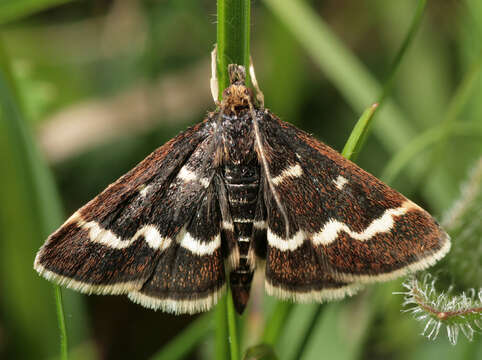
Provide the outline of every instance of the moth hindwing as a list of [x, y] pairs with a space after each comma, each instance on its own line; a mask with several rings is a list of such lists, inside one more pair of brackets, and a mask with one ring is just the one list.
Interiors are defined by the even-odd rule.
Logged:
[[231, 85], [225, 90], [218, 110], [209, 114], [203, 122], [185, 131], [158, 149], [70, 217], [44, 244], [37, 255], [34, 266], [42, 276], [59, 284], [85, 293], [108, 294], [127, 294], [131, 300], [149, 308], [176, 313], [194, 313], [210, 309], [225, 291], [227, 272], [236, 310], [242, 313], [248, 301], [255, 269], [264, 270], [266, 291], [271, 295], [300, 302], [332, 300], [353, 294], [364, 283], [388, 280], [432, 265], [450, 250], [449, 237], [427, 212], [310, 135], [281, 120], [255, 101], [251, 91], [245, 86], [244, 67], [230, 65]]

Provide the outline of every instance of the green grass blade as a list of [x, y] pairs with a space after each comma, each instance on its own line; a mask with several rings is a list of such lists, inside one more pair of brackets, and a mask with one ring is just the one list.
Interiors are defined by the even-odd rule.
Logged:
[[310, 340], [311, 340], [314, 330], [318, 324], [325, 306], [319, 304], [317, 307], [315, 312], [307, 325], [304, 329], [304, 333], [302, 337], [302, 342], [298, 346], [294, 356], [293, 360], [301, 359]]
[[269, 318], [263, 332], [262, 342], [268, 344], [275, 345], [280, 336], [282, 331], [286, 325], [286, 321], [293, 308], [293, 303], [289, 302], [278, 301], [275, 306], [272, 313]]
[[[263, 0], [266, 4], [281, 21], [286, 24], [306, 50], [312, 56], [316, 63], [324, 72], [325, 76], [329, 78], [356, 112], [361, 113], [366, 109], [367, 105], [373, 103], [382, 93], [383, 88], [360, 61], [351, 53], [331, 31], [327, 25], [310, 9], [304, 1], [289, 1]], [[391, 101], [387, 99], [386, 104], [379, 114], [379, 121], [374, 123], [374, 131], [386, 149], [392, 152], [396, 151], [404, 146], [406, 142], [414, 136], [415, 130], [405, 117], [400, 109]]]
[[[477, 125], [465, 124], [457, 124], [457, 120], [468, 101], [476, 88], [477, 81], [480, 77], [482, 70], [482, 55], [478, 59], [466, 75], [457, 89], [447, 109], [446, 114], [440, 124], [424, 132], [413, 139], [402, 149], [395, 154], [385, 168], [381, 176], [384, 181], [389, 182], [393, 181], [402, 170], [424, 149], [431, 145], [439, 143], [443, 144], [447, 138], [454, 134], [463, 135], [475, 135], [479, 134], [479, 127]], [[473, 128], [474, 134], [470, 133]]]
[[74, 0], [2, 0], [0, 3], [0, 24], [2, 24], [22, 18], [43, 10], [65, 3], [71, 2]]
[[227, 312], [228, 325], [229, 337], [229, 341], [231, 360], [240, 360], [240, 351], [238, 334], [237, 321], [237, 314], [234, 308], [233, 300], [231, 290], [228, 285], [227, 298], [227, 308], [226, 306]]
[[214, 316], [216, 325], [215, 340], [215, 360], [225, 360], [229, 355], [228, 332], [227, 307], [227, 298], [226, 293], [220, 300], [217, 305], [215, 310], [212, 316]]
[[67, 331], [63, 306], [62, 293], [60, 287], [56, 285], [54, 285], [55, 296], [56, 304], [57, 317], [58, 321], [60, 336], [60, 352], [62, 360], [67, 360], [69, 356], [68, 355], [68, 340]]
[[424, 132], [415, 138], [402, 150], [394, 156], [385, 168], [381, 176], [382, 180], [388, 183], [394, 180], [411, 161], [422, 153], [423, 150], [443, 140], [448, 136], [464, 136], [468, 137], [473, 136], [478, 137], [482, 137], [482, 127], [480, 124], [470, 123], [456, 123], [449, 126], [444, 124], [430, 129]]
[[382, 105], [391, 92], [393, 86], [393, 82], [398, 69], [408, 49], [412, 43], [417, 32], [420, 26], [422, 18], [426, 8], [427, 0], [419, 0], [415, 13], [408, 31], [402, 44], [396, 55], [392, 65], [390, 69], [390, 72], [384, 85], [383, 90], [377, 102]]
[[151, 357], [151, 360], [176, 360], [181, 359], [188, 355], [199, 342], [211, 333], [213, 326], [213, 319], [211, 314], [203, 314], [196, 319], [190, 324], [178, 335], [158, 353]]
[[[19, 102], [14, 80], [11, 73], [9, 58], [0, 43], [0, 97], [2, 137], [1, 142], [2, 163], [5, 184], [0, 195], [3, 204], [8, 209], [3, 208], [0, 217], [2, 222], [3, 244], [2, 254], [6, 255], [2, 262], [7, 267], [4, 271], [5, 294], [11, 306], [11, 314], [24, 330], [28, 342], [38, 343], [37, 356], [44, 350], [46, 355], [50, 353], [52, 327], [50, 307], [44, 283], [40, 283], [33, 269], [33, 257], [41, 241], [61, 223], [61, 212], [59, 200], [51, 177], [36, 148], [32, 135], [26, 125]], [[56, 300], [58, 316], [58, 325], [61, 332], [60, 339], [62, 359], [67, 359], [67, 335], [59, 287], [55, 287]], [[31, 293], [35, 294], [37, 305], [43, 305], [47, 308], [37, 309], [31, 307]], [[32, 322], [42, 324], [43, 330], [40, 336], [34, 329]], [[12, 258], [11, 254], [19, 254], [19, 258]], [[8, 274], [15, 274], [16, 278], [10, 278]], [[13, 216], [17, 211], [21, 213], [17, 216]]]
[[247, 350], [243, 360], [277, 360], [278, 358], [275, 353], [273, 348], [269, 345], [263, 344], [255, 346], [254, 346], [248, 349]]
[[365, 110], [362, 115], [357, 122], [348, 139], [343, 149], [342, 154], [345, 158], [355, 160], [357, 155], [361, 149], [366, 138], [368, 131], [369, 125], [375, 113], [378, 108], [378, 103], [375, 103]]
[[[357, 113], [363, 112], [365, 108], [382, 94], [383, 86], [372, 76], [368, 70], [332, 32], [324, 21], [306, 5], [306, 1], [289, 1], [263, 0], [267, 6], [290, 30], [323, 71], [324, 75], [334, 84], [341, 94]], [[387, 98], [383, 107], [378, 113], [378, 120], [373, 123], [373, 133], [386, 150], [390, 153], [395, 153], [401, 149], [417, 135], [418, 131], [415, 126], [392, 100]], [[431, 178], [421, 190], [429, 198], [432, 208], [442, 208], [450, 202], [450, 191], [447, 187], [450, 182], [448, 173], [441, 173], [435, 178]], [[411, 180], [417, 179], [424, 173], [426, 157], [421, 157], [412, 161], [405, 174], [407, 178]], [[437, 196], [433, 196], [433, 189], [437, 189]]]

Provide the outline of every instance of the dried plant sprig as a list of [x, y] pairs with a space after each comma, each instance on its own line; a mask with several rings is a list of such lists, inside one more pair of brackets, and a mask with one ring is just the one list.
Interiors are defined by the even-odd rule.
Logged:
[[437, 279], [432, 275], [426, 272], [421, 279], [414, 276], [409, 276], [403, 285], [407, 291], [400, 293], [405, 296], [403, 306], [411, 306], [404, 312], [409, 312], [419, 321], [425, 322], [425, 326], [421, 334], [432, 340], [437, 338], [442, 327], [446, 328], [448, 339], [454, 346], [456, 343], [461, 332], [469, 341], [473, 340], [475, 332], [482, 330], [482, 290], [471, 289], [458, 295], [451, 294], [452, 290], [451, 288], [444, 292], [439, 292], [435, 286]]
[[[404, 307], [410, 307], [403, 311], [411, 313], [418, 320], [426, 323], [422, 334], [433, 340], [438, 337], [442, 327], [446, 328], [448, 339], [452, 344], [456, 345], [460, 332], [471, 341], [474, 336], [475, 332], [482, 330], [482, 288], [480, 282], [482, 278], [482, 270], [479, 265], [482, 260], [482, 224], [480, 220], [482, 216], [482, 156], [472, 170], [467, 181], [462, 187], [461, 196], [447, 213], [442, 223], [453, 239], [452, 250], [447, 259], [444, 272], [450, 272], [451, 277], [456, 279], [456, 284], [450, 287], [445, 291], [438, 290], [435, 285], [438, 279], [435, 275], [426, 272], [423, 276], [409, 276], [403, 285], [407, 291], [400, 293], [405, 296]], [[454, 294], [465, 287], [471, 288], [458, 294]]]

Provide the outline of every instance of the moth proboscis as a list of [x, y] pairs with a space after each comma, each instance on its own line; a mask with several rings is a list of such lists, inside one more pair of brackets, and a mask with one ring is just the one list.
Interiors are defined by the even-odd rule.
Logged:
[[226, 88], [216, 111], [209, 113], [204, 121], [186, 130], [159, 148], [70, 217], [61, 227], [50, 236], [37, 254], [34, 267], [44, 277], [66, 287], [90, 294], [127, 294], [130, 299], [146, 307], [176, 313], [193, 313], [210, 310], [225, 292], [227, 278], [231, 286], [234, 305], [238, 313], [242, 313], [248, 302], [252, 278], [256, 268], [264, 272], [266, 293], [282, 299], [303, 302], [331, 300], [354, 294], [361, 284], [388, 280], [431, 266], [450, 250], [449, 237], [427, 212], [310, 135], [279, 119], [264, 106], [261, 93], [255, 97], [245, 83], [245, 68], [230, 64], [230, 86]]

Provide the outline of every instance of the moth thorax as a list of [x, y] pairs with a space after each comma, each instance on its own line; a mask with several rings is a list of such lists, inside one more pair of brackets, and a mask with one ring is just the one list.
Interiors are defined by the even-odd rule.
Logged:
[[224, 161], [225, 165], [231, 163], [236, 166], [242, 164], [248, 164], [253, 161], [257, 163], [257, 158], [256, 153], [254, 150], [254, 140], [252, 119], [251, 118], [248, 110], [245, 110], [236, 115], [224, 115], [222, 125], [224, 154], [225, 156]]

